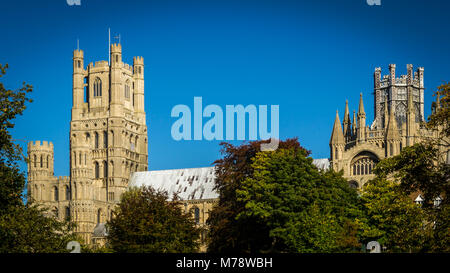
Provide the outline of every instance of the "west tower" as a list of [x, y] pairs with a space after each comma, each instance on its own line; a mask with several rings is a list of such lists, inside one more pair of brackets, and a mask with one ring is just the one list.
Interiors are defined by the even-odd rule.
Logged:
[[122, 57], [122, 48], [120, 44], [111, 44], [110, 63], [103, 61], [99, 61], [84, 67], [84, 54], [82, 50], [75, 50], [73, 54], [73, 99], [72, 116], [70, 124], [70, 146], [71, 158], [70, 162], [72, 193], [71, 207], [77, 222], [81, 224], [79, 232], [88, 240], [96, 225], [104, 222], [111, 217], [111, 210], [122, 194], [127, 189], [130, 176], [135, 171], [146, 171], [148, 167], [147, 138], [147, 130], [144, 106], [144, 62], [142, 57], [134, 57], [132, 66], [123, 62]]
[[131, 173], [139, 171], [148, 171], [148, 147], [146, 117], [144, 107], [144, 61], [142, 57], [134, 57], [132, 66], [122, 60], [122, 48], [120, 44], [112, 44], [110, 50], [110, 64], [107, 60], [84, 65], [84, 51], [78, 49], [73, 51], [73, 83], [72, 87], [73, 103], [71, 112], [70, 131], [70, 178], [66, 177], [57, 178], [53, 176], [53, 144], [45, 142], [28, 143], [28, 155], [30, 162], [28, 166], [29, 187], [29, 197], [51, 208], [57, 218], [70, 217], [77, 225], [76, 232], [82, 236], [86, 243], [92, 243], [92, 234], [95, 228], [106, 222], [111, 216], [112, 209], [119, 200], [121, 195], [127, 189]]

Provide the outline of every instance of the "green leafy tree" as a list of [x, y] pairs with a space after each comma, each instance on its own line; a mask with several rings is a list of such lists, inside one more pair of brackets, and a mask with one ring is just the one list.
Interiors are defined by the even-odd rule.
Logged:
[[438, 87], [434, 94], [438, 98], [437, 102], [433, 102], [432, 107], [433, 113], [429, 116], [427, 126], [430, 128], [435, 128], [442, 127], [442, 135], [448, 137], [450, 136], [450, 82], [445, 83]]
[[442, 161], [438, 147], [435, 144], [435, 142], [420, 143], [404, 148], [399, 155], [385, 159], [378, 163], [373, 172], [380, 178], [389, 178], [399, 182], [402, 190], [408, 194], [415, 192], [421, 192], [424, 198], [424, 208], [432, 208], [434, 205], [434, 200], [437, 196], [442, 195], [448, 196], [450, 188], [450, 166]]
[[[25, 96], [32, 91], [32, 86], [24, 83], [20, 89], [16, 90], [9, 90], [0, 82], [0, 253], [13, 252], [27, 253], [58, 252], [67, 252], [66, 248], [67, 242], [78, 239], [72, 233], [72, 224], [65, 222], [60, 222], [52, 217], [46, 217], [47, 209], [40, 208], [30, 202], [23, 204], [22, 196], [25, 185], [25, 175], [20, 170], [17, 162], [21, 160], [26, 160], [23, 155], [21, 147], [13, 142], [10, 131], [14, 126], [13, 120], [25, 110], [27, 102], [31, 102], [31, 100]], [[4, 66], [0, 64], [0, 78], [6, 74], [7, 65]]]
[[[262, 242], [258, 241], [260, 234], [268, 233], [262, 228], [255, 228], [255, 223], [237, 223], [236, 218], [239, 213], [243, 211], [244, 205], [242, 202], [237, 200], [236, 191], [240, 186], [243, 180], [252, 175], [253, 171], [251, 166], [253, 157], [260, 151], [260, 145], [265, 141], [255, 141], [236, 146], [225, 142], [221, 143], [222, 147], [221, 152], [224, 156], [223, 158], [215, 161], [216, 169], [215, 189], [219, 194], [218, 204], [213, 208], [207, 221], [209, 228], [209, 238], [208, 251], [213, 252], [246, 252], [250, 251], [250, 245], [257, 245]], [[287, 139], [289, 140], [279, 142], [279, 148], [295, 147], [300, 148], [296, 139]]]
[[382, 178], [377, 178], [366, 183], [361, 194], [361, 200], [366, 217], [360, 218], [361, 226], [361, 240], [366, 243], [373, 241], [378, 241], [389, 252], [419, 252], [423, 250], [423, 246], [430, 230], [426, 223], [426, 218], [425, 211], [418, 206], [402, 188], [399, 184]]
[[[278, 150], [270, 152], [258, 151], [261, 141], [253, 142], [236, 147], [225, 144], [225, 157], [217, 163], [219, 177], [216, 181], [220, 194], [219, 205], [215, 207], [210, 216], [211, 233], [210, 251], [219, 252], [235, 251], [240, 252], [341, 252], [350, 251], [360, 248], [356, 235], [357, 226], [354, 220], [359, 213], [356, 191], [350, 188], [342, 175], [332, 171], [320, 172], [313, 164], [308, 151], [301, 147], [296, 139], [281, 141]], [[221, 235], [222, 231], [227, 233], [227, 241]], [[228, 205], [225, 209], [222, 204]]]
[[157, 191], [150, 187], [143, 187], [141, 188], [133, 188], [123, 194], [111, 220], [107, 223], [108, 231], [108, 245], [115, 252], [123, 252], [146, 253], [150, 252], [163, 253], [185, 253], [196, 252], [199, 247], [199, 238], [201, 229], [196, 227], [195, 223], [190, 214], [183, 213], [180, 205], [176, 196], [169, 203], [167, 192]]
[[66, 248], [68, 242], [73, 241], [82, 242], [73, 232], [73, 224], [66, 222], [61, 222], [52, 217], [43, 216], [49, 211], [31, 204], [24, 205], [11, 207], [8, 212], [0, 215], [0, 253], [63, 253], [70, 252]]
[[[2, 82], [0, 82], [0, 181], [2, 182], [0, 186], [0, 213], [5, 211], [10, 207], [22, 204], [21, 197], [25, 184], [25, 177], [20, 171], [18, 167], [17, 161], [22, 160], [22, 149], [19, 145], [14, 143], [9, 130], [15, 127], [13, 121], [19, 114], [21, 116], [26, 107], [24, 103], [32, 101], [25, 96], [32, 91], [32, 86], [24, 83], [20, 89], [16, 90], [6, 89]], [[0, 64], [0, 79], [5, 75], [8, 65], [4, 66]]]

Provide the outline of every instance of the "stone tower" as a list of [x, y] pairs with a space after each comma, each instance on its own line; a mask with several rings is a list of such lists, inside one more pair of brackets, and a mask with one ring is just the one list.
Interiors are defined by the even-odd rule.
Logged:
[[[58, 179], [53, 177], [53, 145], [44, 143], [44, 145], [30, 143], [28, 147], [29, 165], [29, 195], [41, 203], [57, 207], [60, 218], [69, 217], [78, 224], [76, 231], [83, 237], [86, 243], [91, 243], [91, 239], [94, 228], [111, 217], [111, 212], [114, 206], [120, 199], [121, 194], [127, 189], [130, 176], [135, 171], [148, 171], [148, 148], [146, 119], [144, 107], [144, 63], [142, 57], [134, 57], [132, 67], [122, 61], [122, 48], [120, 44], [111, 44], [111, 64], [106, 61], [100, 61], [84, 66], [84, 51], [76, 49], [73, 53], [73, 102], [70, 126], [70, 181], [67, 177]], [[52, 199], [51, 191], [53, 183], [60, 183], [59, 187], [66, 188], [59, 180], [67, 182], [67, 193], [63, 194], [65, 203], [61, 205], [62, 198]], [[47, 160], [47, 155], [52, 161], [47, 169]]]
[[53, 169], [54, 165], [54, 161], [53, 144], [44, 140], [41, 144], [40, 140], [35, 142], [29, 142], [27, 148], [29, 162], [28, 163], [28, 182], [27, 186], [28, 194], [28, 200], [40, 203], [48, 207], [53, 215], [59, 219], [64, 219], [70, 216], [69, 202], [70, 198], [70, 181], [69, 177], [54, 177], [54, 173]]
[[372, 170], [380, 160], [399, 154], [403, 147], [410, 146], [429, 138], [437, 138], [438, 132], [434, 130], [429, 130], [421, 124], [424, 119], [424, 70], [421, 66], [413, 73], [413, 65], [407, 64], [407, 74], [396, 78], [395, 72], [396, 64], [389, 64], [389, 74], [382, 77], [380, 68], [376, 68], [374, 74], [374, 120], [370, 126], [366, 125], [366, 114], [364, 108], [363, 95], [360, 93], [358, 112], [353, 111], [353, 122], [351, 122], [347, 102], [342, 128], [338, 114], [336, 116], [330, 141], [330, 165], [335, 171], [343, 170], [345, 178], [349, 180], [352, 187], [358, 188], [374, 176]]

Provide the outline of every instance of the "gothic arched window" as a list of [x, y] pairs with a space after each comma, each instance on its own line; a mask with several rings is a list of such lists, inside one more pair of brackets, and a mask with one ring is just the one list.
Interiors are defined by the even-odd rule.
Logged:
[[95, 150], [96, 149], [100, 148], [99, 147], [99, 136], [97, 132], [95, 132], [94, 137]]
[[379, 161], [377, 156], [370, 152], [366, 151], [364, 151], [355, 156], [351, 162], [351, 166], [350, 166], [352, 174], [355, 175], [365, 175], [372, 174], [372, 171], [375, 166], [378, 162]]
[[107, 148], [108, 146], [108, 135], [107, 131], [104, 131], [103, 134], [103, 144], [104, 148]]
[[113, 147], [114, 145], [114, 131], [111, 130], [110, 133], [110, 146]]
[[195, 207], [194, 211], [194, 215], [195, 223], [198, 224], [200, 223], [200, 211], [198, 207]]
[[53, 197], [54, 201], [59, 201], [59, 195], [58, 188], [55, 186], [53, 189], [53, 195], [54, 193]]
[[48, 154], [47, 158], [46, 167], [49, 168], [49, 165], [50, 157]]
[[106, 178], [108, 177], [108, 166], [107, 161], [104, 161], [103, 164], [103, 177]]
[[110, 176], [113, 176], [114, 174], [114, 164], [112, 160], [110, 162], [110, 169], [109, 167]]
[[125, 99], [129, 100], [130, 98], [130, 84], [128, 79], [125, 83], [124, 88], [124, 93]]
[[99, 163], [97, 162], [94, 163], [94, 168], [95, 178], [98, 179], [99, 177]]
[[70, 189], [68, 185], [66, 185], [65, 188], [65, 194], [66, 200], [70, 200]]
[[97, 77], [94, 82], [94, 97], [98, 97], [102, 96], [102, 84], [101, 80]]
[[34, 167], [37, 167], [37, 157], [35, 154], [33, 157], [34, 165]]
[[69, 207], [65, 207], [65, 218], [66, 220], [70, 220], [70, 208]]

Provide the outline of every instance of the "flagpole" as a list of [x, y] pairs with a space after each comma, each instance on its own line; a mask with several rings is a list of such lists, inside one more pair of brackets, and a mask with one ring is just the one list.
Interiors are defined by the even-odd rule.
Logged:
[[110, 37], [110, 28], [108, 28], [108, 63], [110, 66], [110, 42], [111, 44]]

